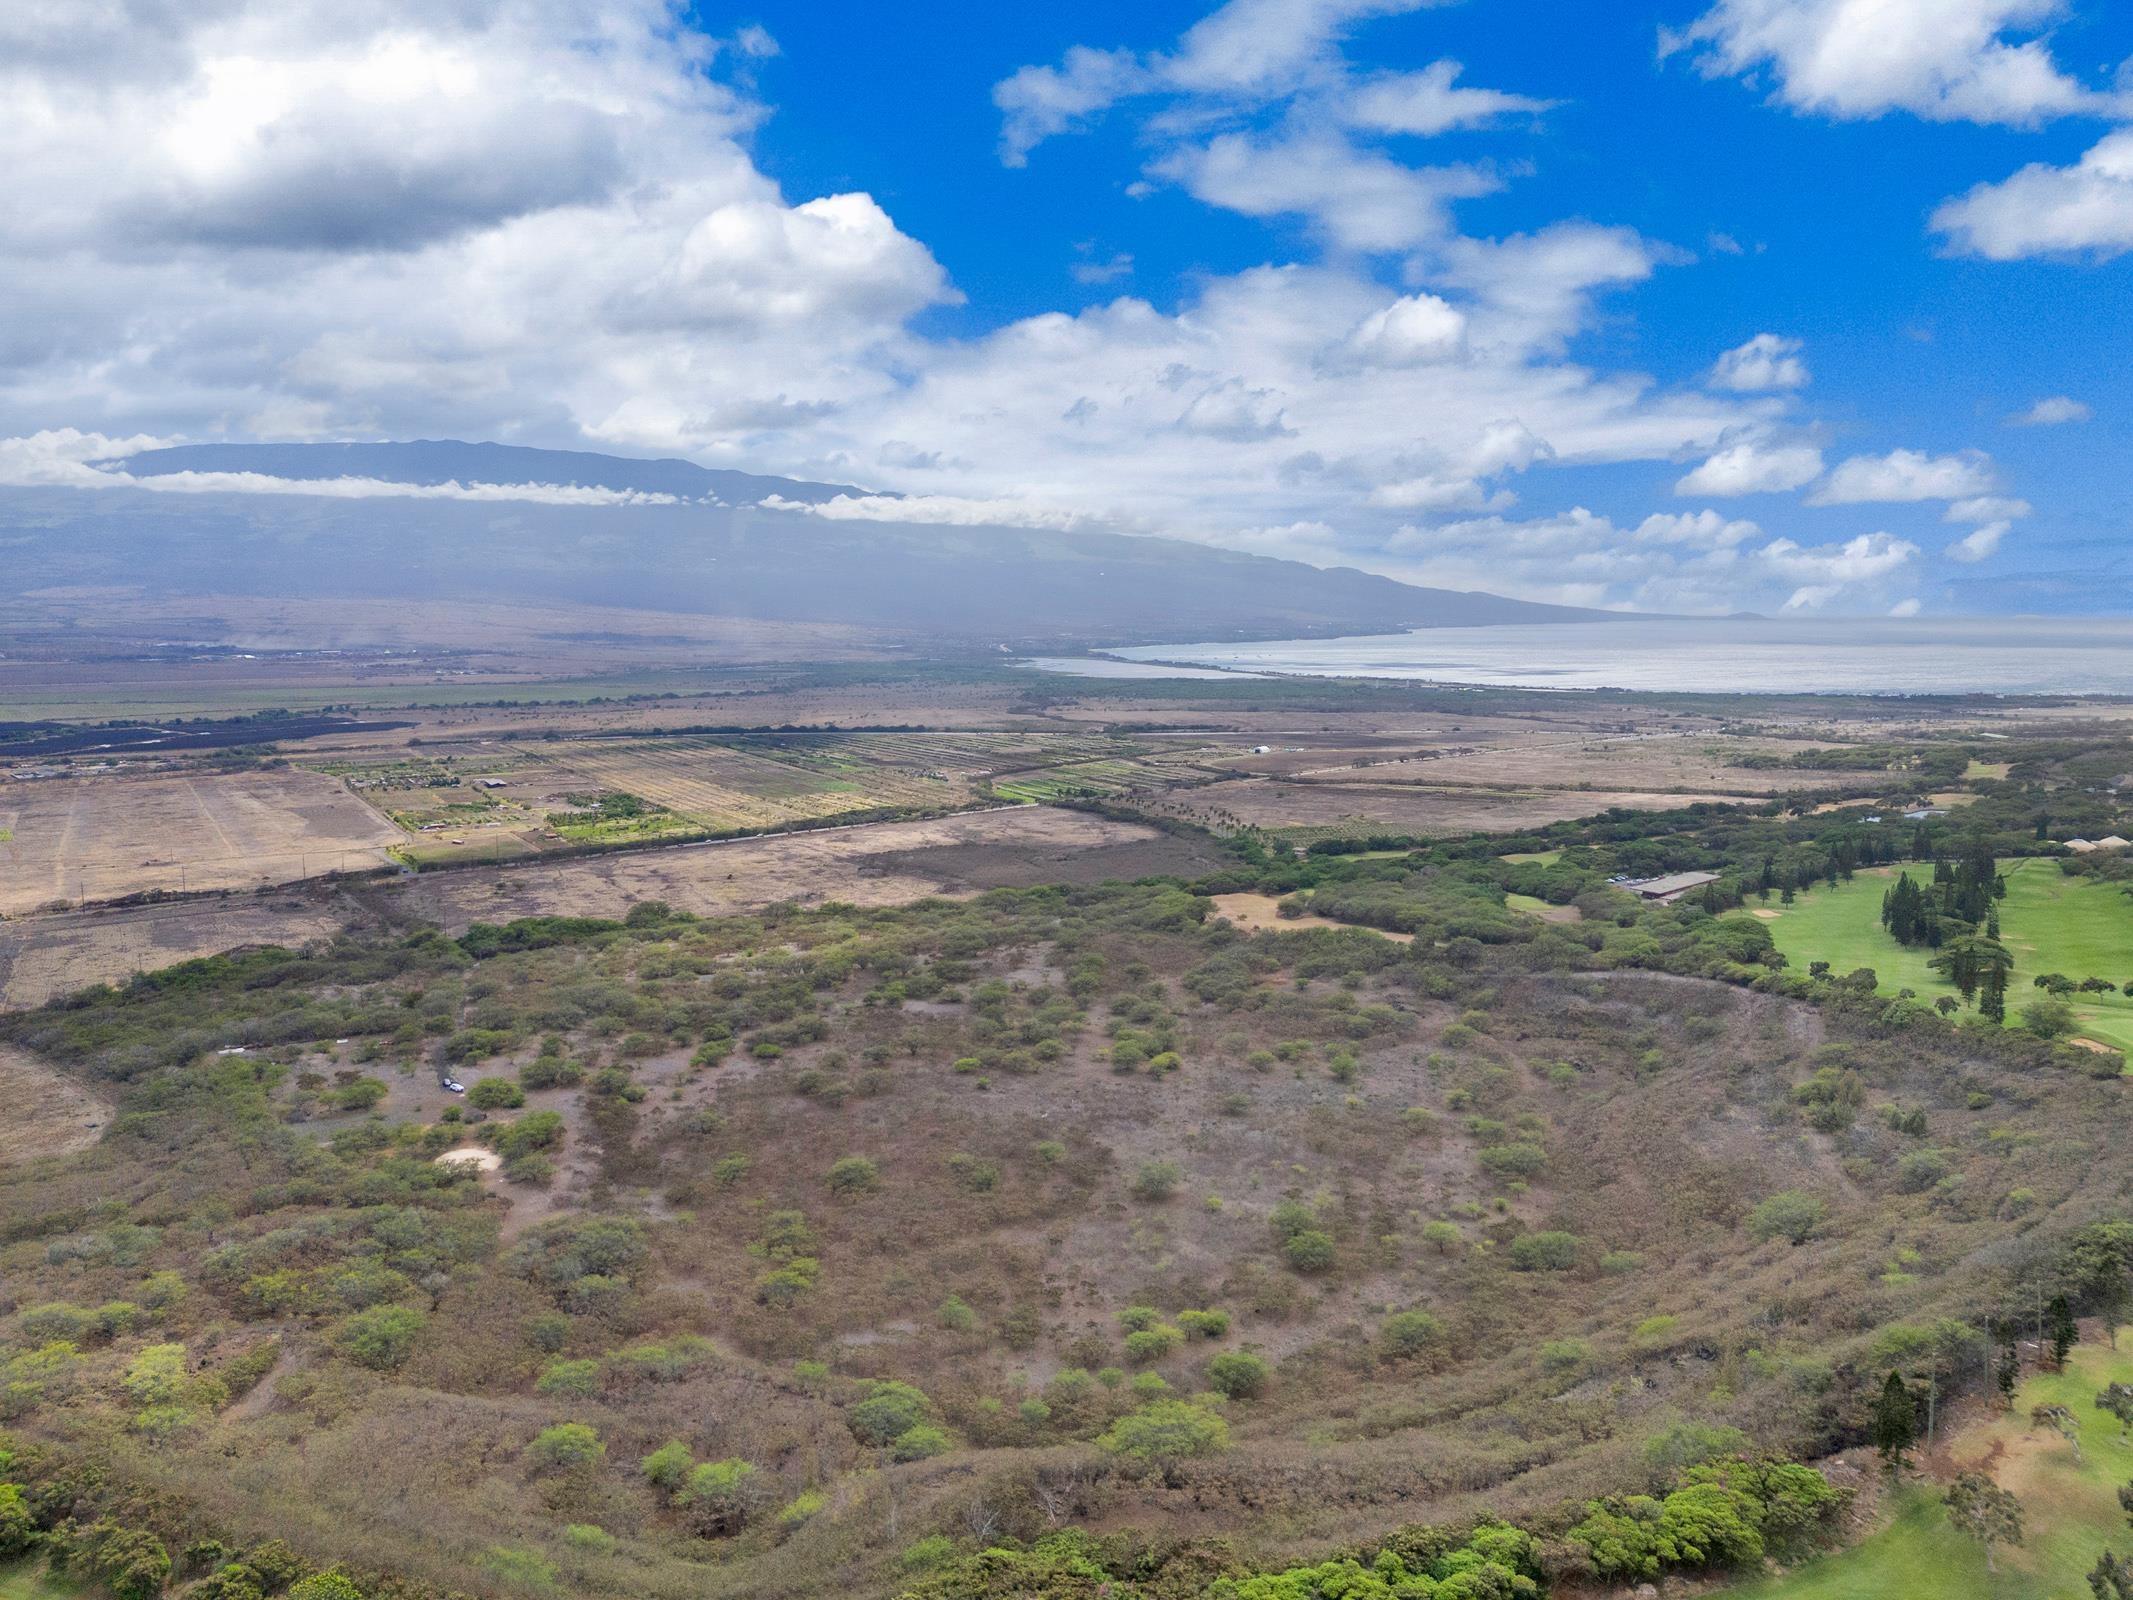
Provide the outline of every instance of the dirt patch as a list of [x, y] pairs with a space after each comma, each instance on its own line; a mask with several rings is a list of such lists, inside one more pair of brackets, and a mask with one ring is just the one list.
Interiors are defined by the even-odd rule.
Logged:
[[[1218, 914], [1245, 932], [1283, 932], [1314, 928], [1331, 929], [1348, 929], [1360, 926], [1310, 914], [1294, 917], [1284, 917], [1278, 914], [1279, 899], [1267, 895], [1240, 893], [1214, 896], [1213, 901]], [[1365, 929], [1398, 943], [1413, 943], [1414, 934]]]
[[1750, 914], [1758, 920], [1771, 921], [1779, 920], [1784, 913], [1769, 909], [1756, 909]]
[[2119, 1055], [2123, 1053], [2118, 1047], [2099, 1041], [2083, 1037], [2075, 1037], [2067, 1040], [2067, 1043], [2094, 1053], [2105, 1055]]
[[83, 1086], [23, 1052], [0, 1045], [0, 1103], [9, 1107], [7, 1139], [0, 1141], [0, 1165], [25, 1163], [42, 1157], [69, 1154], [95, 1144], [112, 1117], [112, 1106]]
[[479, 1146], [463, 1146], [446, 1151], [434, 1159], [437, 1165], [470, 1168], [484, 1174], [499, 1171], [502, 1165], [502, 1157], [495, 1152]]

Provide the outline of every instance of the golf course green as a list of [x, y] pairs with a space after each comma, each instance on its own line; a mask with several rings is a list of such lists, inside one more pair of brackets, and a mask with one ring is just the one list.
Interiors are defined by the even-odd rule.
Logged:
[[[1995, 1552], [1996, 1572], [1988, 1572], [1982, 1549], [1948, 1522], [1940, 1486], [1912, 1480], [1894, 1493], [1892, 1520], [1861, 1543], [1780, 1577], [1726, 1591], [1729, 1600], [2088, 1600], [2087, 1572], [2106, 1547], [2133, 1556], [2133, 1534], [2117, 1501], [2117, 1488], [2133, 1476], [2133, 1449], [2114, 1418], [2096, 1408], [2093, 1397], [2107, 1382], [2133, 1382], [2133, 1357], [2098, 1346], [2077, 1349], [2064, 1372], [2037, 1374], [2021, 1385], [2013, 1411], [1965, 1429], [1951, 1443], [1949, 1455], [1964, 1468], [1990, 1464], [1991, 1476], [2023, 1506], [2024, 1542]], [[2081, 1460], [2062, 1437], [2028, 1423], [2034, 1406], [2064, 1405], [2081, 1424]]]
[[[2033, 978], [2055, 972], [2078, 981], [2093, 976], [2121, 985], [2133, 980], [2133, 898], [2117, 885], [2063, 874], [2055, 860], [2038, 858], [2002, 862], [2009, 890], [1999, 907], [2003, 940], [2017, 960], [2008, 995], [2009, 1024], [2018, 1026], [2021, 1008], [2037, 997]], [[1754, 901], [1740, 915], [1764, 919], [1793, 970], [1804, 971], [1815, 961], [1826, 961], [1839, 976], [1863, 967], [1874, 969], [1881, 992], [1892, 995], [1907, 987], [1928, 1000], [1957, 990], [1930, 966], [1932, 950], [1902, 946], [1880, 925], [1882, 899], [1902, 869], [1923, 885], [1931, 882], [1930, 864], [1861, 870], [1852, 881], [1800, 891], [1791, 907]], [[2079, 1020], [2078, 1036], [2124, 1051], [2133, 1051], [2133, 998], [2115, 994], [2069, 996]]]

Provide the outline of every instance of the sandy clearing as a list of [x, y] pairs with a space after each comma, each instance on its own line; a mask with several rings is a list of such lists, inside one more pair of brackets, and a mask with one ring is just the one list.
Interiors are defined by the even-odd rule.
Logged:
[[495, 1152], [479, 1146], [461, 1146], [446, 1151], [435, 1157], [435, 1165], [470, 1167], [484, 1174], [500, 1171], [503, 1159]]
[[0, 1103], [8, 1107], [6, 1140], [0, 1140], [0, 1164], [18, 1164], [49, 1156], [69, 1154], [95, 1144], [112, 1117], [112, 1106], [87, 1088], [26, 1053], [0, 1045]]
[[[1212, 896], [1217, 913], [1241, 930], [1254, 933], [1295, 931], [1312, 928], [1333, 929], [1354, 929], [1358, 926], [1310, 914], [1294, 917], [1283, 917], [1278, 914], [1279, 899], [1272, 896], [1248, 893]], [[1412, 944], [1414, 934], [1363, 929], [1398, 943]]]

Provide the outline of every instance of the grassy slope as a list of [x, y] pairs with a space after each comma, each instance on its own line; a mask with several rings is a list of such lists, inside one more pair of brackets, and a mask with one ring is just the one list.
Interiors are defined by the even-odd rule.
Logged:
[[[2133, 899], [2116, 886], [2064, 875], [2052, 860], [2036, 859], [2005, 863], [2010, 892], [2001, 906], [2002, 935], [2018, 961], [2008, 1003], [2012, 1020], [2035, 994], [2030, 981], [2038, 974], [2057, 971], [2075, 979], [2096, 976], [2118, 983], [2133, 978]], [[1886, 994], [1907, 987], [1928, 998], [1956, 992], [1928, 963], [1931, 951], [1901, 947], [1880, 925], [1881, 901], [1896, 876], [1895, 869], [1873, 869], [1834, 889], [1819, 887], [1802, 893], [1790, 909], [1771, 901], [1769, 924], [1779, 947], [1801, 971], [1813, 960], [1828, 960], [1839, 975], [1863, 967], [1873, 967]], [[2116, 995], [2074, 997], [2083, 1035], [2133, 1052], [2133, 999]], [[1913, 867], [1913, 879], [1930, 878], [1930, 868]]]
[[78, 1600], [92, 1592], [70, 1582], [49, 1578], [42, 1560], [33, 1560], [0, 1567], [0, 1600]]
[[[2077, 1351], [2064, 1374], [2039, 1374], [2021, 1387], [2015, 1412], [1971, 1428], [1953, 1444], [1953, 1457], [1968, 1466], [1994, 1456], [1994, 1477], [2021, 1500], [2027, 1529], [2024, 1546], [1997, 1554], [1998, 1573], [1988, 1573], [1979, 1549], [1948, 1523], [1936, 1487], [1914, 1486], [1901, 1492], [1894, 1521], [1857, 1546], [1778, 1578], [1728, 1593], [1739, 1600], [2087, 1600], [2086, 1572], [2106, 1545], [2133, 1554], [2133, 1539], [2116, 1504], [2116, 1487], [2133, 1475], [2133, 1445], [2121, 1441], [2117, 1423], [2094, 1407], [2093, 1396], [2108, 1381], [2133, 1381], [2133, 1355], [2091, 1346]], [[2049, 1402], [2067, 1406], [2081, 1422], [2083, 1461], [2077, 1465], [2070, 1448], [2054, 1436], [2026, 1426], [2031, 1407]]]

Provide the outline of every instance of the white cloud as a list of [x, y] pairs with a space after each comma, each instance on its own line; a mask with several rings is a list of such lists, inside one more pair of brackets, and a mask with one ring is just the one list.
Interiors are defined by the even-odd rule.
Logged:
[[1403, 297], [1366, 317], [1346, 344], [1359, 361], [1376, 366], [1401, 366], [1456, 361], [1466, 353], [1467, 316], [1436, 295], [1420, 294]]
[[1202, 202], [1258, 218], [1294, 216], [1309, 219], [1337, 248], [1368, 252], [1405, 252], [1439, 239], [1449, 231], [1449, 203], [1494, 192], [1496, 178], [1473, 167], [1414, 168], [1325, 131], [1266, 140], [1242, 133], [1218, 135], [1203, 145], [1185, 145], [1151, 165], [1151, 174], [1175, 182]]
[[1347, 101], [1343, 113], [1352, 125], [1381, 132], [1428, 137], [1459, 129], [1485, 126], [1512, 115], [1537, 115], [1553, 108], [1554, 102], [1493, 90], [1456, 86], [1463, 67], [1446, 59], [1416, 72], [1379, 74], [1360, 85]]
[[1919, 554], [1918, 547], [1886, 533], [1864, 535], [1847, 542], [1807, 547], [1787, 538], [1768, 538], [1756, 524], [1711, 512], [1651, 517], [1632, 527], [1582, 508], [1528, 522], [1493, 516], [1403, 530], [1389, 545], [1386, 569], [1411, 580], [1448, 587], [1491, 589], [1559, 603], [1697, 613], [1839, 606], [1846, 610], [1884, 609], [1900, 598]]
[[1785, 577], [1822, 584], [1858, 584], [1890, 575], [1911, 563], [1920, 553], [1918, 546], [1884, 531], [1855, 537], [1840, 544], [1805, 547], [1783, 537], [1762, 548], [1760, 559]]
[[1004, 114], [999, 153], [1004, 164], [1014, 167], [1026, 166], [1029, 152], [1045, 139], [1072, 130], [1127, 95], [1139, 92], [1153, 80], [1130, 50], [1103, 51], [1076, 45], [1067, 51], [1061, 67], [1026, 66], [994, 87], [993, 103]]
[[1810, 499], [1816, 505], [1842, 505], [1876, 503], [1912, 503], [1935, 500], [1962, 500], [1990, 494], [1998, 485], [1990, 459], [1976, 450], [1953, 456], [1932, 457], [1920, 451], [1898, 450], [1881, 457], [1857, 456], [1842, 462]]
[[1821, 451], [1809, 445], [1772, 445], [1751, 441], [1731, 445], [1713, 455], [1677, 482], [1674, 492], [1683, 496], [1730, 498], [1749, 494], [1783, 492], [1801, 488], [1820, 477], [1825, 467]]
[[906, 319], [954, 296], [939, 265], [865, 194], [787, 202], [741, 147], [760, 111], [704, 72], [720, 46], [675, 24], [665, 0], [518, 0], [510, 6], [418, 6], [410, 0], [220, 0], [214, 5], [155, 7], [116, 29], [138, 48], [70, 51], [78, 18], [63, 7], [8, 11], [11, 49], [0, 49], [0, 161], [12, 175], [0, 225], [0, 271], [10, 286], [0, 356], [0, 429], [27, 432], [68, 417], [120, 432], [436, 433], [629, 441], [747, 462], [763, 431], [889, 388]]
[[415, 484], [357, 477], [294, 480], [254, 473], [189, 471], [137, 477], [107, 463], [169, 442], [148, 436], [119, 439], [68, 429], [0, 440], [0, 485], [13, 487], [126, 488], [160, 493], [292, 495], [345, 499], [435, 499], [491, 503], [510, 502], [599, 507], [679, 504], [678, 497], [666, 493], [547, 483], [467, 483]]
[[2122, 128], [2105, 137], [2070, 168], [2031, 163], [2002, 182], [1982, 184], [1942, 205], [1932, 217], [1933, 229], [1947, 237], [1951, 251], [2004, 261], [2040, 256], [2086, 255], [2109, 260], [2133, 250], [2133, 128]]
[[2011, 530], [2012, 524], [2007, 521], [1998, 521], [1981, 526], [1964, 538], [1949, 545], [1943, 553], [1950, 559], [1965, 563], [1981, 562], [1996, 553], [2002, 541]]
[[1737, 393], [1755, 393], [1803, 388], [1810, 382], [1810, 374], [1801, 356], [1803, 341], [1764, 332], [1722, 355], [1714, 367], [1711, 381], [1715, 387]]
[[1795, 109], [1846, 119], [1872, 118], [1899, 109], [1933, 120], [2028, 126], [2059, 115], [2105, 111], [2114, 103], [2060, 72], [2044, 40], [2030, 37], [2065, 13], [2064, 0], [1721, 0], [1686, 30], [1662, 33], [1662, 54], [1688, 50], [1708, 76], [1752, 76], [1770, 68], [1777, 80], [1776, 99]]
[[1903, 600], [1891, 607], [1888, 614], [1891, 618], [1904, 619], [1918, 617], [1923, 609], [1922, 602], [1918, 597], [1910, 597]]
[[2029, 516], [2033, 509], [2029, 502], [2016, 498], [1997, 496], [1980, 496], [1953, 502], [1944, 514], [1944, 520], [1951, 523], [1981, 523], [2016, 520]]
[[2065, 396], [2042, 398], [2025, 411], [2008, 418], [2010, 426], [2045, 427], [2082, 423], [2093, 419], [2094, 412], [2089, 405]]
[[1119, 252], [1101, 260], [1091, 258], [1078, 261], [1071, 266], [1070, 273], [1077, 283], [1094, 286], [1115, 282], [1130, 276], [1134, 268], [1134, 257], [1129, 253]]
[[1417, 11], [1443, 0], [1230, 0], [1186, 31], [1175, 54], [1161, 61], [1165, 79], [1180, 88], [1220, 95], [1266, 95], [1293, 91], [1301, 77], [1325, 64], [1330, 50], [1350, 27], [1368, 19]]

